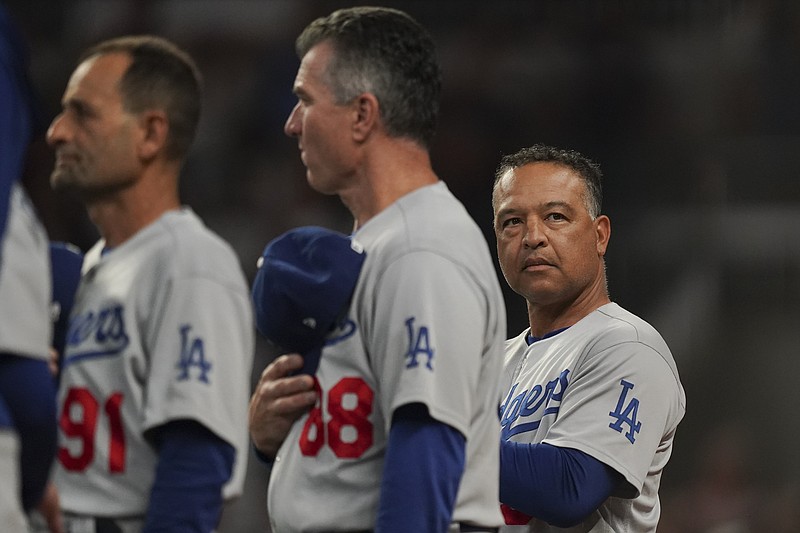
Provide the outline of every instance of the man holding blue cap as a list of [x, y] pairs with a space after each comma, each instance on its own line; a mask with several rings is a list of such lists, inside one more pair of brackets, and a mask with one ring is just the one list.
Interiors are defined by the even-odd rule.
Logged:
[[259, 268], [252, 289], [257, 330], [275, 345], [287, 351], [303, 353], [302, 373], [314, 375], [318, 366], [322, 348], [328, 336], [342, 325], [365, 258], [364, 250], [357, 241], [333, 231], [318, 227], [302, 227], [287, 232], [269, 243], [259, 261]]
[[[432, 169], [429, 150], [437, 119], [441, 77], [430, 34], [406, 13], [388, 8], [357, 7], [339, 10], [308, 25], [295, 43], [301, 62], [293, 87], [298, 100], [285, 125], [286, 134], [297, 139], [309, 184], [323, 194], [337, 194], [355, 218], [354, 235], [335, 238], [311, 228], [282, 236], [267, 247], [254, 291], [259, 330], [270, 338], [264, 327], [294, 332], [281, 346], [288, 351], [265, 368], [250, 402], [250, 434], [257, 451], [273, 463], [267, 499], [272, 532], [359, 531], [442, 533], [495, 531], [502, 521], [498, 503], [499, 423], [497, 412], [498, 387], [506, 329], [504, 302], [487, 243], [473, 220]], [[279, 290], [277, 301], [296, 311], [261, 322], [260, 298], [273, 299]], [[314, 340], [306, 352], [286, 345], [298, 337]], [[310, 302], [332, 304], [327, 312], [316, 315]], [[321, 348], [317, 368], [308, 355]], [[328, 284], [341, 285], [327, 297], [323, 291]]]

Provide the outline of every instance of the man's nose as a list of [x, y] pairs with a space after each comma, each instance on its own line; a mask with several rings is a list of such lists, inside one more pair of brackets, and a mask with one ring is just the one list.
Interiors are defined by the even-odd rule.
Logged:
[[537, 248], [546, 243], [546, 236], [540, 223], [536, 222], [529, 222], [526, 225], [526, 229], [523, 238], [523, 245], [528, 248]]
[[66, 140], [67, 132], [67, 128], [65, 124], [65, 118], [63, 112], [54, 118], [46, 133], [46, 139], [49, 145], [53, 147]]
[[300, 105], [298, 102], [292, 110], [285, 123], [284, 127], [284, 131], [287, 136], [292, 137], [297, 137], [300, 133], [300, 125], [301, 121], [299, 120], [300, 110]]

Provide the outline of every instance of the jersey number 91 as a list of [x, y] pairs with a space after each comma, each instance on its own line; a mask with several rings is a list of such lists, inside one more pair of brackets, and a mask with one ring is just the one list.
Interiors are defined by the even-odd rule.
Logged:
[[[80, 449], [74, 454], [68, 448], [60, 446], [58, 452], [58, 460], [67, 471], [83, 471], [93, 462], [95, 453], [95, 441], [100, 402], [94, 396], [89, 389], [78, 387], [70, 389], [66, 395], [59, 421], [60, 427], [66, 437], [80, 440]], [[108, 468], [111, 473], [121, 473], [125, 471], [125, 436], [121, 417], [122, 393], [115, 392], [103, 401], [104, 416], [108, 419], [109, 432], [108, 453]]]

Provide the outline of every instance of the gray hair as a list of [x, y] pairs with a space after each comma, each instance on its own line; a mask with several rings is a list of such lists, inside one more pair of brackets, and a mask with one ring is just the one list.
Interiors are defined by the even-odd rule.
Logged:
[[395, 9], [379, 7], [354, 7], [339, 10], [311, 22], [296, 40], [297, 55], [302, 59], [311, 48], [324, 41], [331, 41], [336, 52], [327, 72], [329, 86], [334, 94], [337, 104], [342, 105], [350, 102], [360, 94], [368, 91], [377, 98], [383, 123], [390, 136], [411, 138], [429, 149], [437, 126], [441, 88], [441, 70], [435, 55], [435, 44], [427, 30], [406, 13]]

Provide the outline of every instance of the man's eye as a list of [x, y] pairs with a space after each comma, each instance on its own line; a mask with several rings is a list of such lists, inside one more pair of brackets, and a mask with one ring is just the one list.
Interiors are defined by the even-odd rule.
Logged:
[[85, 119], [90, 116], [90, 111], [88, 107], [80, 103], [75, 103], [68, 107], [77, 119], [81, 120]]
[[512, 225], [516, 225], [520, 223], [521, 223], [521, 219], [517, 217], [512, 217], [514, 218], [510, 218], [503, 221], [502, 226], [504, 228]]

